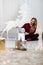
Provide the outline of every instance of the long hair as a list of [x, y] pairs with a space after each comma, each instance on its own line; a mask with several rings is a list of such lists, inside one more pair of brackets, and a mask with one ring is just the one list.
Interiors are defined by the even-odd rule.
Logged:
[[31, 17], [31, 21], [30, 25], [32, 22], [32, 20], [35, 20], [31, 27], [30, 32], [34, 32], [37, 28], [37, 19], [33, 17], [32, 19]]

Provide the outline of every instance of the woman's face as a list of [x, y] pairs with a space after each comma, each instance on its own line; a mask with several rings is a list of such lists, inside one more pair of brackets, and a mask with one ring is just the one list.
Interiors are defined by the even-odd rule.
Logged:
[[37, 25], [37, 21], [34, 20], [36, 19], [32, 19], [30, 23], [33, 27], [34, 26]]

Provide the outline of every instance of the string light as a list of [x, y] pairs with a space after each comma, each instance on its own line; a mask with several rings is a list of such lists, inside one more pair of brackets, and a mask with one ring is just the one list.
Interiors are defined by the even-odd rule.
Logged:
[[8, 65], [10, 62], [9, 58], [6, 62]]
[[6, 61], [3, 61], [3, 64], [6, 64]]

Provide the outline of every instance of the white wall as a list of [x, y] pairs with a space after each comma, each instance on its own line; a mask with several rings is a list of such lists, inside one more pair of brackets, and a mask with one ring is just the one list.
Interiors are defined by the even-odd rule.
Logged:
[[0, 0], [0, 30], [2, 30], [5, 23], [10, 20], [15, 20], [18, 14], [17, 15], [19, 7], [19, 6], [22, 2], [22, 0]]
[[41, 31], [43, 22], [42, 23], [43, 19], [43, 13], [42, 15], [43, 11], [42, 12], [43, 8], [42, 10], [43, 6], [43, 0], [29, 0], [30, 5], [32, 14], [31, 13], [31, 17], [36, 17], [38, 21], [38, 31]]
[[[1, 26], [3, 25], [7, 22], [5, 21], [11, 20], [15, 20], [16, 19], [18, 15], [18, 12], [20, 5], [25, 1], [21, 0], [0, 0], [0, 31], [3, 27]], [[31, 14], [29, 20], [33, 17], [36, 17], [38, 21], [38, 30], [40, 31], [42, 29], [43, 21], [43, 8], [42, 10], [43, 4], [43, 0], [28, 0], [28, 4], [30, 9], [31, 9]], [[18, 23], [19, 23], [19, 22], [18, 21]], [[1, 29], [1, 27], [2, 27], [2, 28]]]

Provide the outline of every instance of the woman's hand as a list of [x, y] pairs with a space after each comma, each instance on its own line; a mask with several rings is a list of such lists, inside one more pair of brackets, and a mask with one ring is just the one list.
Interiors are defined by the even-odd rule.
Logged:
[[16, 28], [19, 28], [17, 25]]
[[25, 35], [28, 35], [30, 33], [25, 32]]

